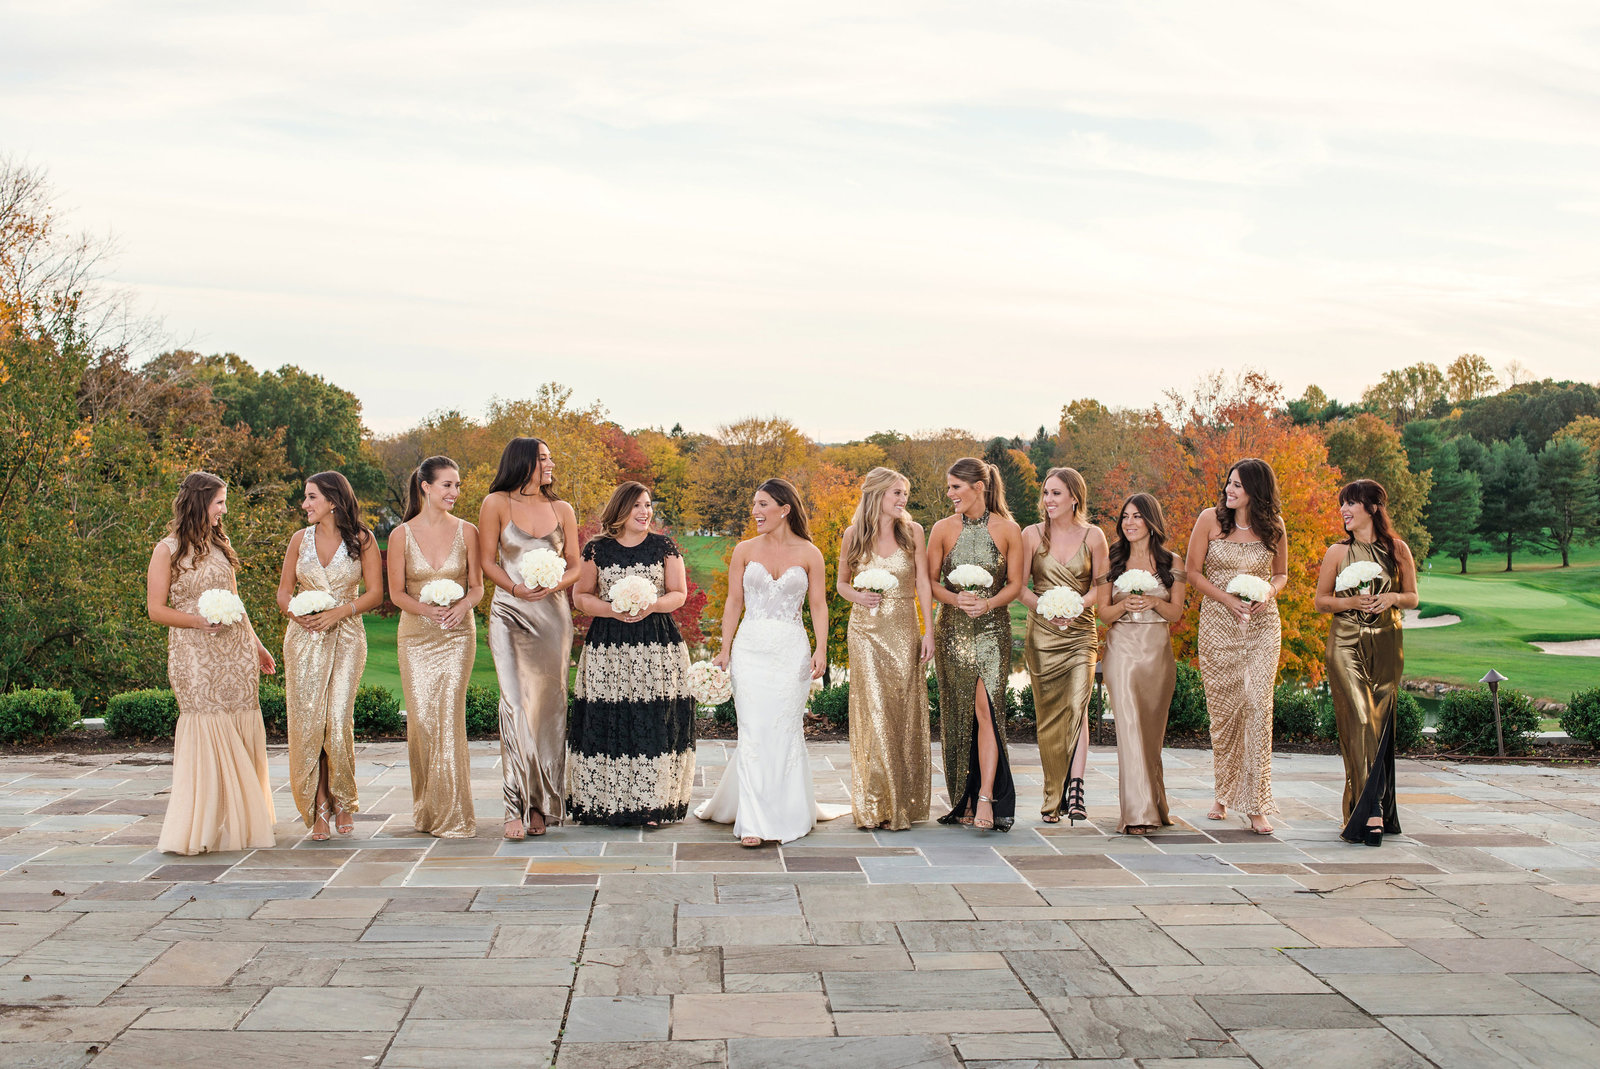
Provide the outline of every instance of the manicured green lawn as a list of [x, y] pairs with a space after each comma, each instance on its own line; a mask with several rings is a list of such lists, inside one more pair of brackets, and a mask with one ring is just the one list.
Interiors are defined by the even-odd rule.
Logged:
[[[399, 613], [386, 618], [373, 613], [363, 615], [368, 642], [368, 655], [362, 683], [385, 686], [398, 696], [403, 695], [398, 667], [396, 641]], [[480, 624], [477, 631], [478, 646], [470, 681], [494, 686], [498, 686], [491, 654], [487, 645], [487, 629]]]
[[675, 536], [675, 540], [683, 551], [686, 566], [690, 576], [697, 585], [709, 592], [715, 575], [723, 571], [725, 567], [723, 556], [737, 542], [735, 538], [692, 535]]

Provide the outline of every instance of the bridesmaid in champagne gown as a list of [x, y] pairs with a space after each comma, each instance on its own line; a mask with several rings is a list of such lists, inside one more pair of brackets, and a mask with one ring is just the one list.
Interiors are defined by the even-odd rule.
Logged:
[[[1406, 543], [1394, 535], [1384, 487], [1372, 480], [1359, 479], [1343, 487], [1339, 496], [1341, 519], [1350, 537], [1329, 547], [1320, 570], [1315, 602], [1317, 610], [1333, 614], [1327, 645], [1328, 678], [1346, 773], [1341, 837], [1350, 842], [1379, 847], [1384, 834], [1400, 834], [1395, 788], [1395, 718], [1403, 668], [1401, 611], [1418, 606], [1414, 557]], [[1381, 576], [1344, 592], [1334, 589], [1339, 571], [1362, 561], [1378, 566]]]
[[264, 727], [259, 702], [259, 673], [276, 671], [273, 658], [257, 638], [248, 617], [233, 625], [210, 625], [196, 611], [201, 594], [216, 589], [236, 592], [237, 558], [220, 523], [226, 511], [226, 484], [208, 472], [193, 472], [180, 485], [169, 535], [155, 546], [147, 575], [147, 611], [152, 621], [169, 627], [169, 678], [179, 709], [174, 745], [173, 783], [157, 849], [184, 855], [274, 846], [274, 810], [269, 783]]
[[[505, 806], [505, 837], [512, 840], [545, 833], [546, 825], [563, 823], [568, 673], [574, 627], [566, 592], [580, 573], [576, 518], [571, 506], [557, 497], [554, 487], [554, 465], [548, 446], [538, 438], [518, 437], [505, 447], [496, 476], [480, 510], [479, 537], [484, 570], [496, 587], [489, 612], [488, 639], [500, 685], [499, 730]], [[543, 550], [564, 559], [564, 573], [555, 585], [543, 588], [531, 581], [524, 567], [530, 556]]]
[[[1117, 831], [1138, 835], [1172, 824], [1165, 790], [1162, 757], [1165, 731], [1176, 679], [1176, 668], [1169, 627], [1183, 616], [1186, 591], [1185, 575], [1166, 546], [1164, 514], [1153, 496], [1139, 492], [1127, 499], [1119, 515], [1117, 534], [1110, 548], [1110, 605], [1101, 611], [1108, 624], [1103, 674], [1116, 726], [1120, 815]], [[1153, 591], [1129, 594], [1116, 589], [1116, 579], [1135, 569], [1150, 573], [1159, 584]]]
[[[1012, 640], [1008, 606], [1023, 586], [1022, 534], [1006, 507], [1001, 474], [996, 466], [971, 457], [957, 460], [947, 471], [947, 493], [956, 513], [935, 523], [928, 545], [929, 571], [940, 578], [932, 593], [941, 604], [935, 628], [934, 659], [940, 699], [940, 723], [945, 780], [952, 808], [940, 821], [1008, 832], [1014, 822], [1015, 792], [1005, 744], [1005, 690], [1011, 664]], [[973, 565], [986, 570], [992, 579], [985, 589], [957, 589], [948, 578], [961, 565]]]
[[[312, 524], [289, 539], [277, 597], [280, 610], [290, 617], [284, 637], [285, 690], [289, 743], [289, 782], [296, 806], [314, 841], [327, 840], [330, 820], [342, 836], [354, 832], [353, 814], [358, 808], [355, 777], [354, 706], [366, 660], [367, 642], [361, 614], [380, 605], [383, 594], [380, 553], [371, 531], [361, 522], [359, 503], [348, 481], [338, 472], [321, 472], [307, 479], [302, 510]], [[298, 617], [288, 611], [293, 595], [318, 590], [334, 597], [335, 607]]]
[[[473, 611], [483, 592], [475, 526], [449, 514], [461, 492], [459, 470], [447, 457], [430, 457], [412, 475], [407, 520], [390, 534], [388, 563], [391, 598], [402, 611], [397, 634], [398, 660], [407, 713], [407, 745], [413, 797], [413, 825], [419, 831], [439, 837], [469, 837], [476, 834], [465, 720], [466, 690], [476, 653], [476, 627]], [[435, 580], [453, 580], [466, 594], [449, 606], [430, 605], [418, 600], [424, 586]], [[441, 562], [435, 566], [429, 556], [430, 552]]]
[[[1211, 726], [1216, 799], [1207, 819], [1224, 820], [1229, 807], [1243, 811], [1257, 834], [1272, 834], [1267, 816], [1278, 812], [1271, 790], [1273, 692], [1281, 649], [1281, 629], [1276, 600], [1287, 581], [1288, 539], [1282, 523], [1275, 475], [1264, 461], [1250, 457], [1232, 466], [1217, 506], [1201, 512], [1188, 545], [1185, 570], [1191, 583], [1204, 595], [1199, 622], [1199, 663]], [[1235, 577], [1249, 574], [1269, 583], [1270, 597], [1251, 603], [1226, 590]]]
[[[1071, 467], [1052, 468], [1041, 485], [1041, 510], [1047, 518], [1024, 532], [1024, 551], [1029, 561], [1032, 590], [1024, 588], [1020, 596], [1028, 611], [1024, 643], [1024, 659], [1032, 685], [1043, 779], [1042, 820], [1058, 824], [1064, 811], [1071, 820], [1085, 819], [1084, 776], [1087, 764], [1089, 707], [1094, 691], [1098, 645], [1095, 606], [1103, 594], [1093, 577], [1106, 575], [1107, 545], [1103, 532], [1088, 522], [1085, 479]], [[1062, 585], [1084, 597], [1084, 608], [1076, 617], [1061, 621], [1045, 619], [1036, 612], [1039, 596]]]

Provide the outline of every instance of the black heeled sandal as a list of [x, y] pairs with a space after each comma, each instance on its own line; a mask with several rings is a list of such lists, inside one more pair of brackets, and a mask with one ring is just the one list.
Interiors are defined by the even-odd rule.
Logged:
[[1074, 777], [1069, 780], [1067, 798], [1066, 814], [1071, 825], [1075, 825], [1076, 820], [1087, 818], [1084, 795], [1084, 780], [1080, 777]]

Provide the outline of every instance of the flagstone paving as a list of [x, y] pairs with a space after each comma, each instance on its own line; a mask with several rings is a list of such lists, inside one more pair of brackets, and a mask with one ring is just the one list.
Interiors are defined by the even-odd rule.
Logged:
[[[1283, 755], [1274, 762], [1277, 834], [1256, 837], [1238, 821], [1209, 822], [1210, 753], [1174, 750], [1166, 756], [1176, 826], [1146, 840], [1115, 835], [1115, 753], [1092, 751], [1089, 824], [1044, 826], [1028, 811], [1009, 835], [929, 824], [902, 833], [860, 832], [845, 817], [786, 847], [740, 848], [727, 828], [692, 820], [655, 830], [564, 827], [517, 844], [500, 839], [497, 746], [472, 745], [480, 838], [440, 842], [413, 832], [404, 745], [363, 745], [356, 835], [313, 844], [292, 819], [279, 822], [277, 848], [183, 859], [155, 851], [171, 768], [161, 754], [0, 756], [0, 1065], [64, 1067], [447, 1066], [684, 1067], [1162, 1066], [1178, 1058], [1226, 1059], [1245, 1066], [1596, 1065], [1600, 1048], [1600, 769], [1401, 761], [1398, 788], [1406, 833], [1374, 851], [1336, 839], [1343, 771], [1337, 757]], [[848, 746], [811, 746], [819, 798], [847, 802]], [[726, 764], [727, 744], [700, 743], [698, 797], [707, 797]], [[1037, 750], [1017, 745], [1012, 758], [1025, 804], [1038, 794]], [[272, 754], [280, 818], [291, 815], [282, 753]]]

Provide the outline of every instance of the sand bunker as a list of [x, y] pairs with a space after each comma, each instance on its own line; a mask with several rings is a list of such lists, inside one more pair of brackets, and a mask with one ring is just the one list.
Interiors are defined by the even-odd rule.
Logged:
[[1407, 629], [1416, 629], [1438, 627], [1452, 625], [1460, 622], [1460, 616], [1450, 614], [1421, 618], [1418, 614], [1419, 610], [1408, 609], [1402, 611], [1402, 626]]
[[1531, 644], [1546, 653], [1565, 656], [1577, 656], [1600, 657], [1600, 637], [1579, 640], [1548, 642], [1532, 642]]

